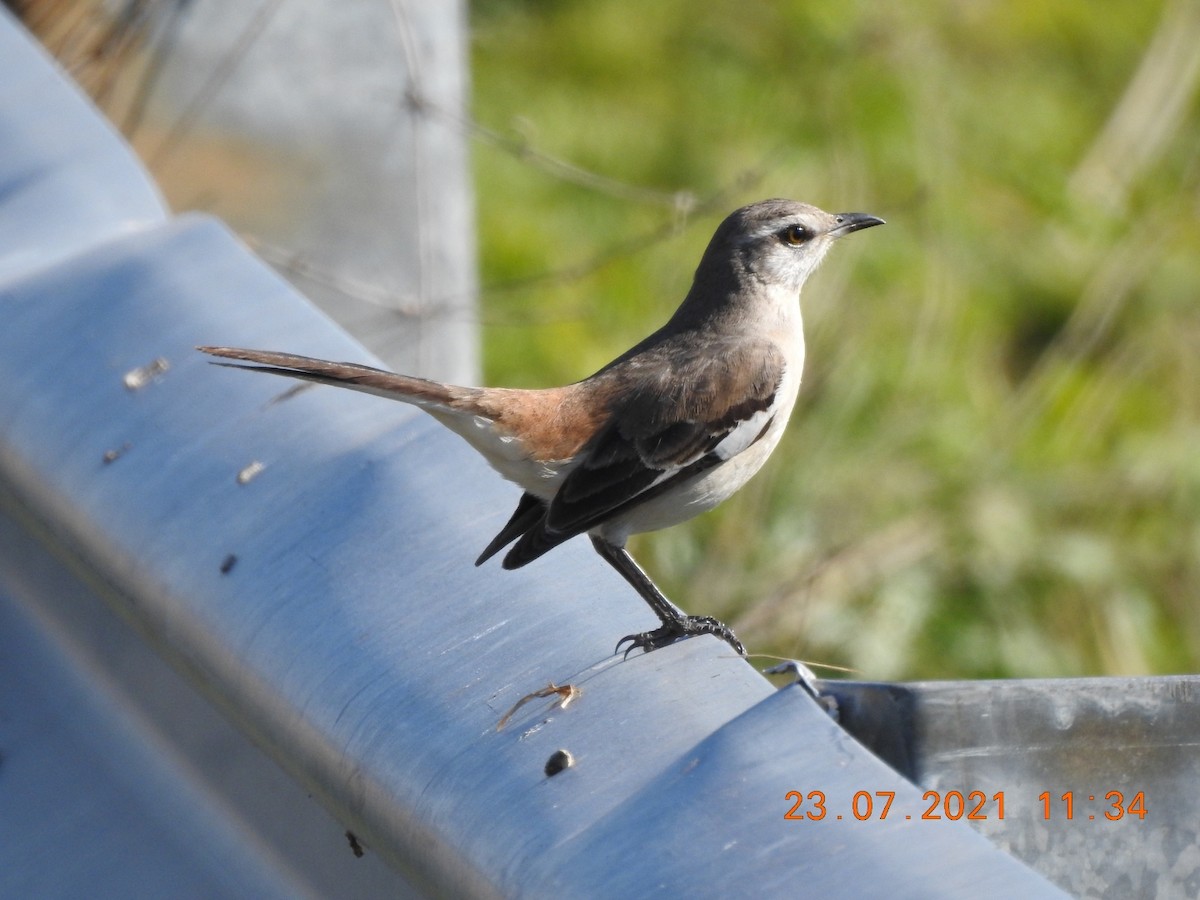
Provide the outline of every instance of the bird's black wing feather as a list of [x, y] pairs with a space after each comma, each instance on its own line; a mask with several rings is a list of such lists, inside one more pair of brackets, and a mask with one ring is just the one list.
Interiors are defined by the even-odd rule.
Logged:
[[772, 343], [743, 341], [704, 348], [664, 347], [662, 352], [642, 354], [635, 363], [637, 370], [614, 368], [601, 375], [623, 392], [612, 400], [610, 420], [581, 452], [582, 459], [565, 479], [543, 516], [525, 532], [504, 559], [505, 568], [521, 567], [567, 539], [584, 532], [715, 467], [752, 444], [765, 432], [784, 370], [783, 353]]

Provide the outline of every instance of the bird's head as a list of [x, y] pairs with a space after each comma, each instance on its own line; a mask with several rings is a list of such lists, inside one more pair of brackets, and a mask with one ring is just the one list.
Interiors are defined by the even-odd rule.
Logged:
[[885, 223], [881, 218], [863, 213], [829, 213], [811, 205], [784, 199], [772, 199], [745, 206], [731, 213], [718, 227], [697, 270], [693, 294], [699, 289], [711, 291], [717, 296], [763, 288], [795, 295], [808, 277], [817, 267], [834, 241], [850, 233]]

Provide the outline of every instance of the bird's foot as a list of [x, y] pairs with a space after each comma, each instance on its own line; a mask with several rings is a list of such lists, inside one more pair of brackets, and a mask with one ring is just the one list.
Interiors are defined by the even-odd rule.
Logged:
[[667, 622], [655, 630], [626, 636], [618, 641], [615, 652], [621, 652], [622, 645], [628, 642], [629, 646], [623, 655], [627, 658], [630, 652], [639, 648], [648, 653], [682, 638], [702, 634], [711, 634], [725, 641], [741, 656], [746, 656], [745, 647], [727, 625], [713, 617], [688, 615], [677, 621]]

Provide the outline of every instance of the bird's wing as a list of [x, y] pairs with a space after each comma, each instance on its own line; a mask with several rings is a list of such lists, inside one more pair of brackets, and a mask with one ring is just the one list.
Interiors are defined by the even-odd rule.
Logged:
[[520, 499], [516, 509], [506, 524], [487, 546], [475, 561], [475, 566], [480, 566], [501, 549], [535, 526], [545, 516], [546, 502], [526, 491]]
[[506, 569], [523, 565], [565, 540], [589, 530], [638, 503], [646, 501], [744, 451], [764, 435], [773, 417], [774, 401], [784, 375], [785, 360], [775, 343], [742, 342], [724, 347], [669, 352], [638, 360], [637, 369], [615, 370], [608, 374], [607, 387], [622, 394], [610, 400], [611, 419], [581, 451], [580, 460], [563, 482], [539, 523], [525, 533], [505, 558]]

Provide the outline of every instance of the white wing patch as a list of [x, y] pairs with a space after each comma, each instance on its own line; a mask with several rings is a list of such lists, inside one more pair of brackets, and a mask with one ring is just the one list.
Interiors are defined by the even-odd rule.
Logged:
[[773, 406], [766, 409], [760, 410], [738, 424], [713, 448], [713, 452], [723, 461], [727, 461], [746, 450], [762, 436], [765, 430], [769, 426], [776, 411]]

